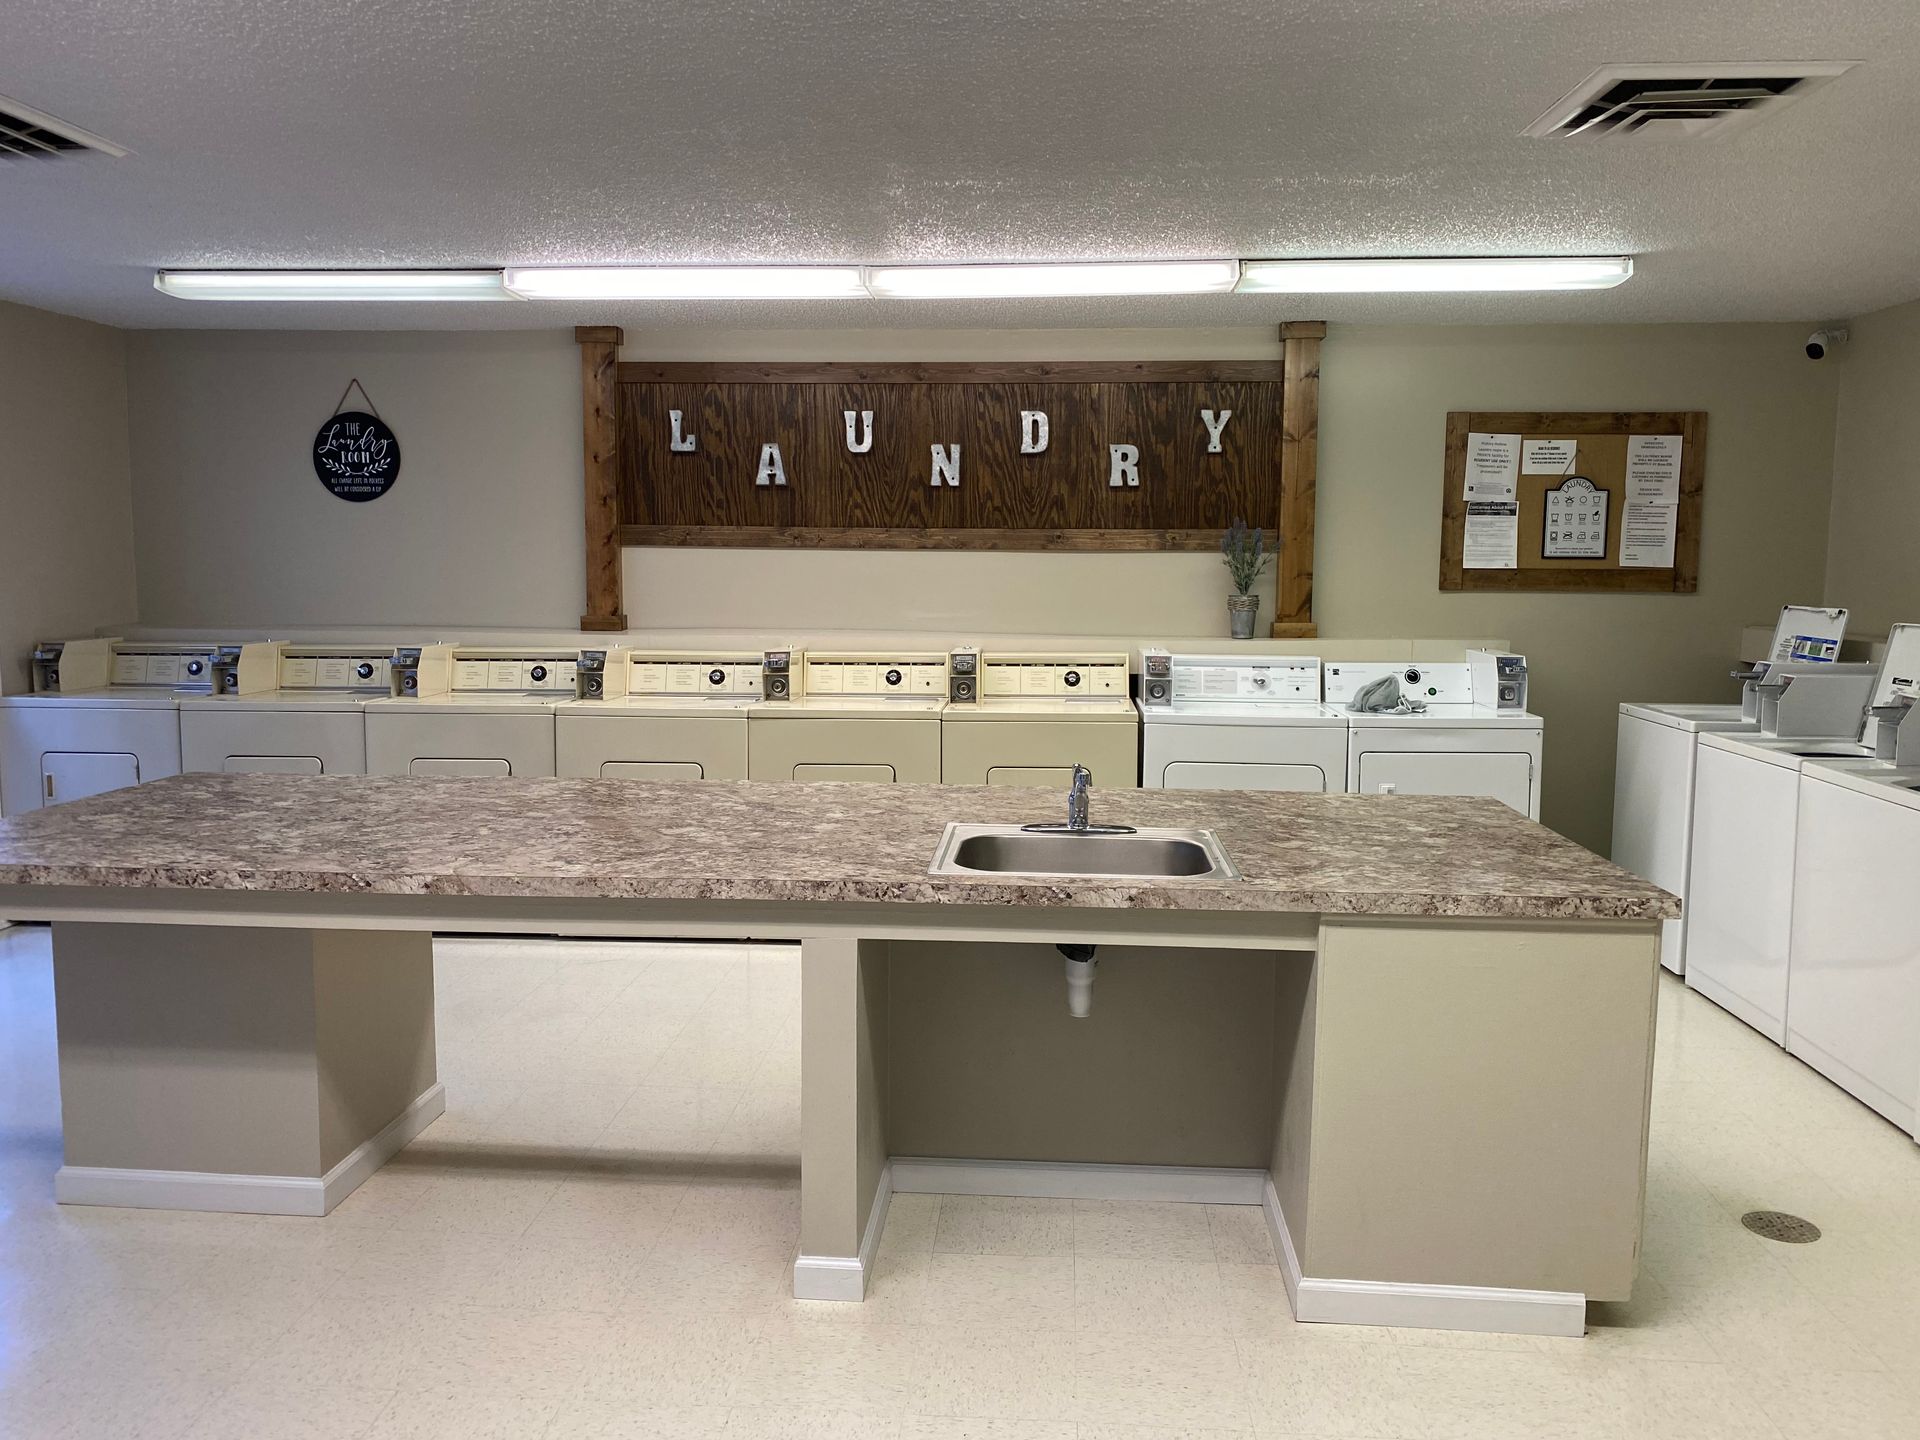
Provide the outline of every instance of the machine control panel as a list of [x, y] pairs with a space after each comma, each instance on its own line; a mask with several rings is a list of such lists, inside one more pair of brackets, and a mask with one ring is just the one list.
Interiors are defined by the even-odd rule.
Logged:
[[[1346, 704], [1365, 686], [1384, 676], [1393, 676], [1398, 682], [1402, 696], [1428, 704], [1468, 705], [1475, 701], [1470, 664], [1464, 661], [1433, 663], [1328, 661], [1325, 670], [1325, 698], [1329, 703]], [[1490, 706], [1495, 702], [1490, 698], [1485, 703]]]
[[136, 644], [124, 642], [113, 647], [108, 683], [117, 687], [145, 687], [212, 694], [214, 670], [222, 648], [217, 645]]
[[721, 653], [665, 652], [634, 651], [629, 656], [628, 694], [635, 696], [726, 699], [736, 701], [762, 698], [764, 657], [760, 652]]
[[809, 654], [804, 657], [804, 694], [809, 697], [826, 696], [889, 698], [946, 698], [949, 686], [949, 656], [945, 654]]
[[390, 648], [310, 646], [287, 646], [282, 649], [279, 664], [279, 688], [296, 690], [366, 691], [381, 694], [391, 693], [395, 652]]
[[[1319, 702], [1322, 696], [1322, 665], [1318, 658], [1277, 656], [1270, 657], [1170, 655], [1167, 679], [1173, 701], [1262, 702], [1297, 704]], [[1147, 692], [1150, 698], [1155, 677], [1149, 669]]]
[[461, 647], [454, 649], [451, 664], [451, 690], [458, 694], [550, 693], [556, 695], [574, 695], [578, 687], [578, 651], [501, 650]]
[[1490, 705], [1501, 712], [1521, 712], [1526, 709], [1528, 681], [1527, 663], [1524, 656], [1475, 649], [1468, 652], [1473, 698], [1477, 704]]
[[989, 700], [1016, 696], [1097, 699], [1125, 698], [1128, 694], [1129, 657], [1123, 654], [1094, 654], [1082, 655], [990, 653], [981, 657], [980, 695]]

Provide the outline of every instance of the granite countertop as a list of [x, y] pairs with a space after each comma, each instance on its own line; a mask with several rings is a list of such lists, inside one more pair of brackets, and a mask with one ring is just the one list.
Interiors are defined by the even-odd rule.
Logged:
[[1028, 789], [899, 785], [247, 776], [198, 773], [106, 794], [0, 821], [0, 885], [161, 888], [397, 895], [802, 902], [859, 902], [1566, 919], [1663, 919], [1679, 913], [1675, 898], [1490, 799], [1107, 789], [1092, 797], [1095, 822], [1213, 829], [1243, 877], [1236, 881], [929, 877], [927, 871], [946, 822], [1019, 823], [1063, 817], [1064, 795]]

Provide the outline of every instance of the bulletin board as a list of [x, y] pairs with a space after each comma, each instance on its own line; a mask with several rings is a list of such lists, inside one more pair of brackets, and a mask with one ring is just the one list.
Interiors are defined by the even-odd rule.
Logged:
[[1697, 589], [1707, 418], [1706, 412], [1452, 412], [1447, 415], [1440, 570], [1441, 591], [1512, 591], [1692, 593]]

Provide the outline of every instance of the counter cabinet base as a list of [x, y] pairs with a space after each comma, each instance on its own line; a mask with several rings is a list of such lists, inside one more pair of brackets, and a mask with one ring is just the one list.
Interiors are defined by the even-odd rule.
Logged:
[[311, 1216], [325, 1215], [445, 1110], [445, 1093], [436, 1076], [432, 939], [427, 933], [59, 922], [54, 926], [54, 974], [65, 1163], [56, 1176], [55, 1195], [62, 1203]]
[[1659, 949], [1656, 924], [1327, 919], [1314, 951], [1104, 948], [1091, 1019], [1068, 1019], [1051, 946], [828, 938], [803, 943], [802, 1247], [793, 1278], [800, 1298], [862, 1300], [893, 1192], [1262, 1205], [1298, 1320], [1568, 1336], [1583, 1333], [1586, 1299], [1627, 1299], [1638, 1263]]

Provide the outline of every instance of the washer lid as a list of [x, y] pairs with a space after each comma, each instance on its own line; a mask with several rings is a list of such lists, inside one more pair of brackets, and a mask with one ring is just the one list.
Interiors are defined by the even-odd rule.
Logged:
[[1489, 706], [1436, 704], [1420, 714], [1340, 712], [1352, 730], [1512, 729], [1542, 730], [1544, 722], [1540, 717], [1529, 712], [1501, 711]]
[[1334, 708], [1316, 703], [1282, 704], [1278, 703], [1193, 700], [1176, 702], [1167, 707], [1141, 707], [1146, 724], [1211, 725], [1295, 727], [1307, 726], [1345, 730], [1345, 717]]
[[1717, 731], [1757, 730], [1757, 722], [1743, 719], [1740, 704], [1660, 704], [1625, 702], [1620, 705], [1620, 713], [1670, 728], [1692, 732]]
[[183, 695], [179, 692], [138, 687], [109, 687], [90, 691], [35, 693], [0, 697], [0, 706], [101, 709], [176, 710]]

